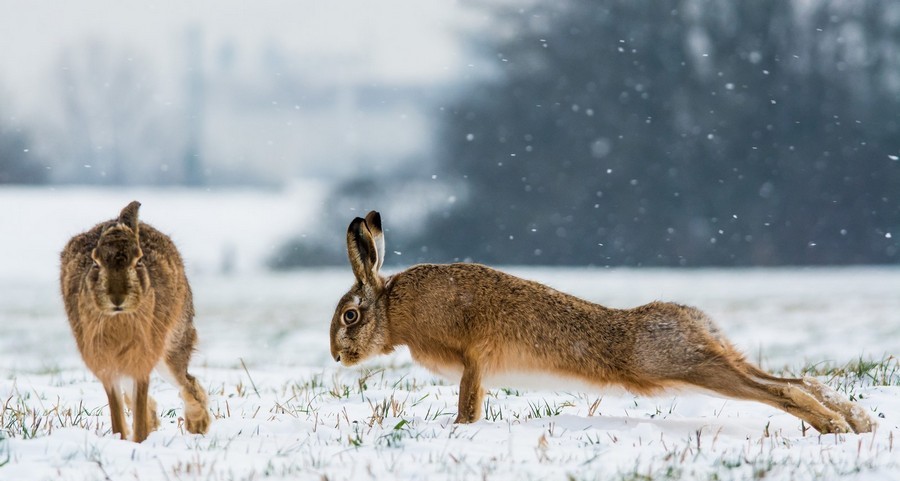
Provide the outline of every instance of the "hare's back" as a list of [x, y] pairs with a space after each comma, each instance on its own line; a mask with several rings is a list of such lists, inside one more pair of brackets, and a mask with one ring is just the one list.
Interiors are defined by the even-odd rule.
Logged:
[[459, 263], [455, 264], [424, 264], [415, 266], [395, 276], [391, 303], [392, 309], [402, 309], [406, 315], [415, 316], [419, 322], [436, 327], [451, 327], [463, 337], [467, 334], [488, 333], [511, 340], [521, 340], [531, 345], [536, 341], [558, 336], [560, 328], [576, 332], [592, 331], [599, 324], [607, 324], [615, 321], [603, 315], [608, 312], [605, 308], [538, 283], [524, 279], [478, 264]]

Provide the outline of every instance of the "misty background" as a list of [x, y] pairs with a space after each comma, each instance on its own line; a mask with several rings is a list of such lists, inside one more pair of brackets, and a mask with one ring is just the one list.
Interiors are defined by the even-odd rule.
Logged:
[[[283, 235], [264, 263], [274, 269], [346, 263], [344, 232], [351, 219], [375, 208], [384, 214], [390, 263], [472, 261], [492, 264], [626, 266], [742, 266], [900, 263], [900, 3], [890, 0], [825, 0], [536, 2], [521, 0], [477, 2], [393, 0], [384, 2], [201, 2], [196, 4], [98, 1], [65, 2], [0, 0], [0, 189], [157, 189], [161, 192], [280, 192], [315, 184], [315, 202], [295, 209], [305, 217], [295, 232]], [[284, 224], [293, 211], [265, 209], [242, 214]], [[8, 200], [1, 208], [28, 211], [27, 195], [19, 206]], [[309, 196], [284, 195], [284, 202], [310, 202]]]

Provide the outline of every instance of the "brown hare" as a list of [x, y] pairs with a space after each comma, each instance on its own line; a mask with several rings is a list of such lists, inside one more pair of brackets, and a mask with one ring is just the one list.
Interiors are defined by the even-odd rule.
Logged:
[[813, 378], [781, 378], [768, 374], [748, 362], [705, 314], [695, 308], [671, 303], [655, 302], [631, 309], [611, 309], [478, 264], [416, 265], [386, 278], [380, 275], [385, 249], [380, 215], [372, 210], [365, 219], [357, 218], [349, 225], [347, 236], [348, 255], [357, 283], [339, 300], [330, 328], [331, 352], [335, 360], [349, 367], [373, 355], [389, 353], [398, 345], [407, 345], [414, 360], [435, 373], [460, 380], [457, 423], [469, 423], [480, 419], [485, 385], [490, 386], [503, 377], [548, 375], [597, 387], [620, 386], [638, 394], [653, 394], [667, 388], [696, 387], [729, 397], [763, 402], [801, 418], [821, 433], [870, 432], [875, 425], [865, 410]]
[[125, 207], [117, 219], [101, 223], [71, 239], [61, 254], [61, 289], [68, 318], [80, 352], [87, 366], [102, 382], [109, 401], [113, 432], [127, 440], [128, 432], [123, 411], [122, 394], [133, 415], [133, 441], [142, 442], [159, 424], [155, 403], [148, 395], [149, 378], [154, 368], [164, 377], [180, 388], [185, 408], [185, 426], [190, 433], [205, 433], [210, 423], [205, 390], [187, 370], [197, 337], [192, 319], [194, 314], [191, 290], [184, 272], [182, 259], [171, 239], [154, 228], [138, 220], [139, 203], [135, 201]]

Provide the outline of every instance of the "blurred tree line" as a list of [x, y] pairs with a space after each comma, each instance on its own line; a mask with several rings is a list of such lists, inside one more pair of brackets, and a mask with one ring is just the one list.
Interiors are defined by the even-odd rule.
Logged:
[[10, 109], [7, 103], [2, 89], [0, 89], [0, 185], [7, 184], [39, 184], [46, 181], [46, 171], [42, 163], [43, 159], [32, 150], [30, 130], [17, 119], [7, 113]]
[[498, 20], [490, 37], [478, 36], [472, 50], [489, 53], [498, 73], [471, 86], [451, 105], [445, 106], [438, 164], [440, 177], [463, 185], [452, 202], [439, 207], [418, 239], [401, 239], [401, 246], [424, 260], [466, 260], [506, 264], [679, 265], [743, 265], [897, 263], [900, 253], [900, 3], [892, 0], [815, 0], [810, 2], [698, 0], [674, 2], [625, 0], [609, 2], [541, 2], [523, 10], [520, 4], [495, 4], [491, 16]]
[[0, 184], [40, 184], [46, 180], [46, 173], [38, 159], [30, 151], [28, 134], [20, 127], [5, 121], [0, 121]]
[[[0, 183], [34, 184], [43, 183], [79, 183], [100, 185], [181, 184], [195, 185], [196, 174], [185, 167], [189, 159], [180, 161], [191, 134], [181, 134], [190, 130], [178, 115], [167, 116], [160, 113], [156, 81], [147, 62], [127, 47], [113, 46], [97, 39], [89, 39], [84, 42], [62, 46], [45, 93], [59, 110], [58, 115], [46, 112], [39, 121], [26, 125], [22, 121], [5, 115], [0, 118]], [[4, 105], [0, 113], [10, 109]]]

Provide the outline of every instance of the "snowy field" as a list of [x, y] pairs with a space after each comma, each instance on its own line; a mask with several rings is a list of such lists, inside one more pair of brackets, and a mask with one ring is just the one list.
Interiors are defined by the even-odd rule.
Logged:
[[[491, 391], [485, 406], [486, 418], [472, 425], [454, 426], [458, 388], [412, 364], [408, 352], [402, 350], [353, 369], [338, 367], [329, 355], [328, 326], [336, 300], [353, 283], [349, 268], [276, 274], [256, 268], [282, 237], [301, 229], [310, 190], [265, 193], [239, 192], [201, 195], [185, 192], [0, 190], [0, 480], [47, 480], [472, 479], [900, 479], [900, 367], [893, 355], [900, 355], [900, 268], [755, 269], [733, 270], [507, 269], [511, 272], [606, 305], [622, 308], [660, 299], [696, 305], [711, 314], [748, 357], [774, 373], [809, 370], [871, 411], [881, 425], [874, 434], [820, 436], [792, 416], [764, 405], [683, 392], [650, 398], [621, 393], [563, 392], [505, 389]], [[214, 421], [207, 435], [189, 435], [181, 427], [181, 403], [176, 389], [155, 377], [150, 389], [158, 403], [162, 426], [140, 445], [113, 438], [103, 388], [83, 365], [69, 331], [58, 292], [56, 255], [68, 236], [113, 215], [133, 197], [144, 202], [143, 219], [172, 234], [187, 259], [196, 301], [200, 345], [191, 369], [208, 390]], [[239, 259], [231, 275], [218, 273], [223, 251]], [[225, 219], [246, 228], [227, 231], [215, 226]]]

